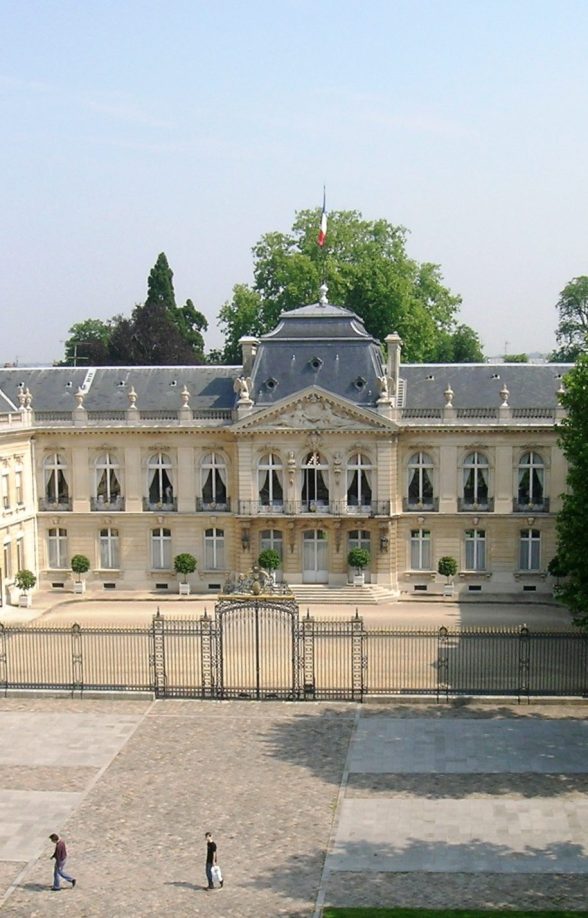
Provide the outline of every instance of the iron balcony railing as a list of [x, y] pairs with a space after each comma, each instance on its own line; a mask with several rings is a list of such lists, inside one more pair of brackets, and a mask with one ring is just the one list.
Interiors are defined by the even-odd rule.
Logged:
[[467, 500], [463, 497], [458, 497], [457, 505], [458, 507], [458, 512], [494, 512], [494, 498], [488, 498], [484, 501], [478, 501], [478, 502]]
[[39, 498], [39, 510], [43, 512], [51, 511], [52, 512], [68, 512], [72, 510], [72, 500], [69, 498], [63, 498], [57, 499]]
[[438, 512], [439, 508], [439, 499], [435, 498], [429, 501], [414, 501], [408, 498], [403, 498], [402, 504], [403, 512]]
[[313, 514], [322, 515], [370, 517], [390, 515], [390, 501], [373, 501], [368, 504], [358, 505], [353, 505], [345, 501], [332, 501], [328, 503], [317, 501], [286, 501], [267, 504], [257, 501], [239, 500], [239, 515], [250, 516], [258, 515], [265, 516]]
[[521, 501], [517, 498], [513, 498], [513, 513], [549, 513], [550, 503], [549, 498], [544, 498], [538, 501], [533, 501], [529, 502]]
[[143, 511], [162, 512], [177, 512], [177, 499], [173, 498], [167, 501], [152, 501], [148, 498], [143, 498]]
[[230, 499], [227, 498], [225, 501], [221, 502], [204, 500], [201, 498], [196, 498], [196, 512], [215, 513], [219, 512], [226, 513], [230, 512], [231, 508]]
[[92, 511], [101, 512], [117, 512], [124, 511], [125, 507], [125, 498], [123, 497], [114, 498], [109, 501], [103, 499], [99, 497], [96, 498], [92, 497], [90, 503]]

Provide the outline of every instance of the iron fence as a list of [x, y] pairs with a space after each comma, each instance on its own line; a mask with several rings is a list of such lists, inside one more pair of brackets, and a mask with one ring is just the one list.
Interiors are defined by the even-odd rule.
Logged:
[[294, 599], [252, 600], [223, 600], [217, 604], [215, 617], [173, 619], [156, 614], [148, 627], [71, 627], [28, 624], [0, 624], [0, 690], [56, 690], [82, 694], [86, 691], [149, 692], [158, 697], [187, 697], [207, 699], [361, 700], [368, 696], [424, 695], [444, 699], [458, 695], [518, 697], [553, 696], [588, 697], [588, 634], [581, 632], [533, 632], [526, 628], [368, 628], [357, 614], [352, 619], [322, 620], [300, 616]]

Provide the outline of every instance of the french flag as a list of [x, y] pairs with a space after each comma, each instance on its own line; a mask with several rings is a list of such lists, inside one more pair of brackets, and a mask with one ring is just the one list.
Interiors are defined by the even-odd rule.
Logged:
[[317, 240], [318, 245], [322, 248], [325, 244], [327, 232], [327, 223], [326, 200], [326, 189], [324, 189], [323, 198], [323, 205], [320, 226], [318, 235]]

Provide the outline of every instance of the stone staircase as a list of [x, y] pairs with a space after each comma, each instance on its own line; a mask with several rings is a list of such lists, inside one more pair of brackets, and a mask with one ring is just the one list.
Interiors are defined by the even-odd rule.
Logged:
[[289, 585], [298, 603], [303, 607], [308, 604], [329, 604], [349, 606], [364, 605], [374, 605], [396, 601], [399, 597], [395, 593], [381, 586], [369, 584], [359, 587], [348, 585], [332, 586], [321, 584], [290, 584]]

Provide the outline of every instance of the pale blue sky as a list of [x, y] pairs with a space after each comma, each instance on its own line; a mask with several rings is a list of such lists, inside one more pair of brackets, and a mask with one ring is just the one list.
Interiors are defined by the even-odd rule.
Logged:
[[178, 301], [190, 296], [209, 319], [208, 347], [221, 343], [214, 316], [237, 282], [251, 280], [251, 248], [264, 231], [289, 229], [296, 210], [320, 205], [324, 181], [331, 209], [351, 209], [409, 227], [409, 254], [441, 265], [446, 283], [464, 299], [460, 318], [480, 332], [487, 354], [552, 349], [558, 293], [570, 278], [588, 272], [586, 221], [588, 177], [588, 3], [583, 0], [521, 0], [517, 2], [297, 0], [205, 3], [185, 0], [0, 1], [0, 173], [2, 180], [0, 299], [0, 361], [48, 362], [61, 357], [69, 325], [81, 319], [127, 313], [146, 296], [146, 278], [159, 252], [165, 251], [172, 267]]

